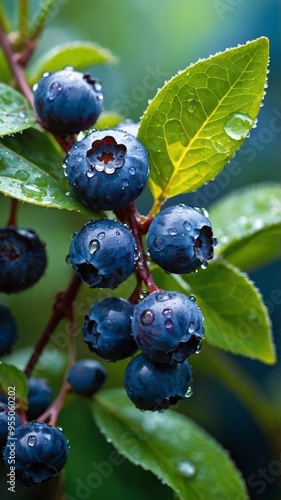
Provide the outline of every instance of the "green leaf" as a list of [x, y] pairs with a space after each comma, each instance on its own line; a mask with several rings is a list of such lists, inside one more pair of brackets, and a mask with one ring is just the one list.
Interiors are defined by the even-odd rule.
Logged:
[[193, 191], [214, 178], [222, 169], [234, 153], [244, 142], [257, 117], [263, 95], [268, 61], [268, 39], [263, 37], [238, 47], [230, 49], [190, 66], [166, 83], [149, 105], [142, 117], [138, 137], [149, 150], [151, 166], [150, 187], [157, 204], [168, 198], [184, 193]]
[[83, 70], [83, 69], [93, 65], [116, 62], [116, 59], [113, 55], [110, 50], [101, 47], [95, 43], [79, 41], [73, 41], [55, 47], [42, 56], [30, 69], [29, 80], [34, 83], [41, 78], [43, 73], [48, 72], [52, 72], [60, 70], [66, 66], [72, 66], [77, 70]]
[[273, 184], [257, 184], [229, 194], [225, 197], [210, 207], [210, 216], [219, 245], [216, 249], [216, 254], [222, 256], [236, 266], [243, 269], [251, 269], [281, 256], [281, 185], [272, 183]]
[[196, 500], [203, 498], [213, 498], [219, 500], [234, 498], [244, 499], [248, 498], [245, 489], [242, 478], [229, 457], [228, 453], [210, 436], [202, 429], [186, 417], [170, 410], [164, 413], [141, 412], [135, 408], [122, 389], [114, 389], [99, 394], [96, 398], [93, 408], [94, 417], [98, 426], [105, 436], [110, 439], [119, 452], [135, 464], [151, 471], [161, 480], [175, 491], [180, 499]]
[[104, 129], [110, 129], [115, 127], [122, 121], [123, 117], [119, 114], [116, 112], [111, 112], [102, 112], [98, 119], [94, 125], [94, 128], [101, 130]]
[[33, 126], [35, 122], [35, 116], [24, 97], [18, 92], [3, 83], [0, 83], [0, 136], [18, 133]]
[[79, 212], [94, 214], [78, 201], [76, 197], [71, 193], [69, 185], [64, 177], [62, 165], [63, 159], [60, 153], [56, 148], [53, 142], [47, 135], [42, 133], [35, 129], [30, 129], [22, 134], [14, 137], [6, 137], [0, 140], [0, 192], [7, 195], [25, 202], [45, 207], [72, 210]]
[[197, 301], [205, 320], [205, 341], [214, 346], [236, 354], [243, 355], [270, 364], [276, 362], [275, 351], [271, 335], [271, 327], [268, 313], [258, 290], [246, 274], [224, 261], [212, 261], [206, 270], [200, 270], [196, 275], [170, 275], [161, 280], [160, 270], [156, 271], [155, 280], [158, 286], [178, 290], [184, 293], [192, 293], [197, 297]]
[[1, 82], [3, 82], [8, 83], [12, 77], [10, 68], [6, 58], [2, 50], [0, 50], [0, 68]]
[[0, 362], [0, 391], [11, 396], [16, 398], [20, 400], [20, 408], [26, 409], [27, 405], [28, 383], [25, 374], [16, 367], [12, 365], [2, 362]]

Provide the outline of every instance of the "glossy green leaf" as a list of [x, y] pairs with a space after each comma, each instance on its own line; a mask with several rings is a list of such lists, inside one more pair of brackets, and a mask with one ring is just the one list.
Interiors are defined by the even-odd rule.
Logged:
[[35, 122], [35, 116], [28, 103], [24, 97], [20, 93], [3, 83], [0, 83], [0, 136], [18, 133], [33, 126]]
[[0, 391], [12, 397], [14, 397], [20, 400], [20, 405], [24, 410], [27, 406], [27, 400], [28, 386], [27, 379], [24, 373], [15, 366], [0, 361]]
[[122, 120], [122, 116], [116, 112], [102, 112], [98, 119], [94, 125], [94, 128], [101, 130], [104, 129], [110, 129], [116, 127]]
[[230, 49], [190, 66], [166, 83], [146, 109], [141, 121], [138, 137], [149, 151], [151, 165], [150, 188], [157, 203], [179, 194], [193, 191], [212, 179], [219, 173], [237, 149], [242, 145], [254, 123], [258, 113], [263, 95], [268, 61], [268, 39], [263, 37], [238, 47]]
[[273, 184], [259, 184], [231, 193], [210, 207], [210, 216], [214, 229], [214, 233], [218, 239], [219, 244], [216, 250], [216, 255], [221, 255], [233, 264], [243, 269], [251, 269], [281, 256], [281, 185]]
[[31, 67], [29, 77], [31, 83], [34, 83], [41, 78], [43, 73], [48, 72], [52, 72], [60, 70], [66, 66], [71, 66], [78, 70], [83, 70], [83, 69], [93, 65], [108, 63], [112, 63], [116, 61], [116, 59], [113, 55], [110, 50], [101, 47], [95, 43], [79, 41], [74, 41], [54, 47], [46, 53]]
[[0, 48], [0, 68], [1, 82], [8, 83], [12, 77], [10, 68], [6, 58], [2, 50]]
[[39, 205], [44, 207], [71, 210], [93, 214], [71, 193], [69, 185], [64, 175], [62, 166], [63, 158], [49, 137], [35, 129], [31, 129], [13, 137], [5, 137], [0, 140], [0, 192], [7, 195], [28, 203]]
[[224, 261], [214, 261], [209, 263], [208, 268], [200, 271], [194, 275], [168, 275], [161, 277], [161, 270], [155, 271], [155, 280], [158, 286], [171, 290], [175, 289], [187, 293], [192, 293], [197, 297], [197, 301], [205, 320], [205, 341], [212, 345], [233, 353], [246, 356], [270, 364], [276, 362], [275, 351], [271, 335], [271, 326], [267, 310], [263, 302], [259, 291], [246, 274]]
[[159, 479], [172, 488], [180, 499], [196, 500], [206, 498], [212, 498], [220, 500], [233, 498], [248, 499], [240, 473], [235, 467], [228, 454], [217, 442], [202, 429], [186, 417], [170, 410], [164, 413], [152, 412], [142, 412], [136, 409], [123, 390], [116, 389], [97, 394], [93, 407], [93, 413], [97, 424], [107, 439], [110, 439], [119, 452], [135, 464], [153, 472]]

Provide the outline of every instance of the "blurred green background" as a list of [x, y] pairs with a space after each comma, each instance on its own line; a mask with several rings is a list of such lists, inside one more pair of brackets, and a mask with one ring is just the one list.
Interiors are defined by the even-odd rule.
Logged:
[[[226, 195], [231, 190], [253, 183], [281, 180], [280, 157], [281, 115], [280, 81], [281, 27], [281, 5], [279, 0], [173, 0], [114, 0], [56, 0], [44, 33], [33, 58], [33, 62], [46, 51], [60, 43], [76, 40], [92, 41], [110, 49], [118, 58], [118, 64], [90, 68], [92, 74], [102, 81], [105, 93], [104, 110], [118, 110], [124, 117], [138, 121], [148, 102], [160, 87], [179, 70], [202, 58], [261, 36], [269, 37], [271, 59], [267, 93], [260, 113], [257, 127], [232, 161], [239, 165], [239, 175], [233, 176], [227, 166], [217, 179], [194, 194], [181, 196], [180, 200], [191, 205], [208, 206], [216, 199]], [[266, 481], [264, 491], [248, 479], [260, 469], [267, 469], [274, 458], [262, 431], [248, 412], [229, 391], [201, 371], [198, 361], [194, 359], [194, 396], [179, 406], [180, 411], [190, 416], [212, 434], [228, 449], [248, 484], [250, 499], [279, 500], [278, 486], [281, 476], [281, 445], [280, 450], [280, 473], [271, 481]], [[102, 500], [131, 498], [135, 500], [154, 499], [157, 494], [164, 499], [174, 498], [170, 489], [161, 484], [150, 474], [128, 463], [113, 467], [110, 478], [102, 480], [98, 487], [90, 488], [86, 480], [98, 464], [109, 460], [112, 447], [99, 433], [92, 420], [88, 404], [74, 399], [62, 413], [59, 422], [71, 443], [69, 459], [64, 476], [66, 483], [66, 500], [98, 499]], [[15, 361], [19, 367], [23, 365], [30, 348], [38, 338], [48, 318], [56, 292], [64, 289], [71, 275], [71, 270], [65, 261], [72, 233], [88, 219], [81, 215], [26, 205], [20, 205], [19, 225], [34, 228], [47, 245], [49, 264], [44, 278], [33, 288], [18, 295], [6, 296], [0, 294], [0, 301], [10, 306], [18, 319], [20, 336]], [[281, 267], [279, 261], [250, 274], [269, 305], [277, 350], [280, 358], [281, 322], [280, 304], [271, 304], [272, 290], [281, 289]], [[55, 391], [59, 389], [65, 357], [63, 351], [66, 347], [66, 324], [61, 324], [43, 356], [40, 373], [49, 376]], [[255, 378], [274, 403], [280, 406], [280, 386], [281, 364], [270, 367], [241, 358], [235, 360]], [[82, 343], [80, 330], [84, 317], [92, 302], [103, 297], [105, 292], [89, 290], [84, 286], [77, 299], [77, 347], [79, 357], [93, 357]], [[29, 491], [17, 486], [16, 500], [64, 498], [55, 496], [53, 484]], [[125, 363], [106, 364], [109, 374], [106, 387], [122, 386]], [[8, 217], [9, 200], [0, 196], [0, 225], [5, 226]], [[7, 0], [2, 2], [10, 14], [15, 29], [17, 21], [17, 0]], [[139, 208], [144, 214], [150, 209], [151, 197], [147, 190], [138, 202]], [[122, 285], [113, 293], [126, 297], [130, 294], [128, 289]], [[30, 2], [32, 17], [42, 2], [34, 0]], [[1, 498], [5, 499], [7, 494], [6, 485], [0, 486]], [[279, 126], [279, 133], [272, 129], [272, 118]]]

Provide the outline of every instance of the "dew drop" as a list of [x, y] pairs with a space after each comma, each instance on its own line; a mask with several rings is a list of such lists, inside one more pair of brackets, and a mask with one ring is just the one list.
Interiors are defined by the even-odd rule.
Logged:
[[194, 294], [190, 294], [189, 298], [192, 302], [196, 303], [197, 299], [195, 295]]
[[166, 301], [170, 299], [170, 295], [168, 293], [164, 292], [159, 292], [156, 296], [156, 300], [160, 302], [162, 302]]
[[170, 329], [172, 329], [174, 325], [172, 320], [171, 319], [167, 319], [165, 322], [165, 328], [169, 330]]
[[25, 119], [26, 117], [26, 115], [24, 111], [20, 111], [19, 114], [19, 118], [21, 119]]
[[104, 239], [106, 235], [104, 231], [101, 231], [101, 232], [97, 234], [97, 238], [100, 240]]
[[122, 185], [122, 187], [123, 189], [129, 186], [129, 182], [128, 179], [123, 179], [121, 183]]
[[188, 221], [184, 221], [183, 225], [186, 230], [189, 231], [191, 230], [191, 225]]
[[164, 309], [162, 312], [163, 316], [168, 319], [170, 319], [172, 316], [172, 310], [170, 309]]
[[69, 191], [65, 192], [65, 196], [68, 197], [72, 196], [71, 195], [71, 193], [72, 192]]
[[77, 153], [74, 155], [73, 156], [74, 161], [78, 162], [79, 164], [83, 159], [84, 158], [82, 153]]
[[230, 113], [227, 118], [224, 125], [224, 129], [227, 135], [231, 138], [235, 140], [240, 140], [247, 137], [251, 129], [253, 124], [253, 120], [245, 113], [241, 112]]
[[164, 239], [160, 237], [156, 237], [153, 241], [153, 244], [155, 251], [160, 251], [165, 247], [165, 243]]
[[147, 326], [151, 325], [152, 324], [154, 320], [154, 316], [153, 312], [149, 310], [144, 310], [140, 316], [140, 318], [142, 325]]
[[94, 254], [100, 247], [100, 244], [98, 240], [94, 239], [89, 242], [89, 250], [90, 254]]
[[196, 471], [195, 466], [189, 461], [185, 459], [181, 459], [183, 460], [176, 460], [175, 463], [176, 468], [179, 473], [186, 478], [188, 478], [194, 476]]
[[36, 437], [33, 435], [32, 435], [28, 437], [27, 443], [30, 447], [34, 447], [36, 444]]
[[203, 341], [201, 338], [198, 344], [197, 348], [195, 352], [195, 354], [199, 354], [201, 351], [203, 347]]
[[23, 184], [21, 187], [21, 189], [24, 195], [28, 197], [32, 197], [32, 198], [40, 200], [42, 197], [44, 193], [44, 190], [33, 184]]
[[181, 204], [178, 204], [177, 208], [179, 212], [183, 212], [185, 210], [186, 206], [184, 203], [179, 203]]
[[33, 88], [33, 92], [35, 92], [38, 88], [38, 83], [35, 83], [32, 88]]
[[177, 234], [177, 230], [174, 228], [169, 228], [168, 230], [168, 234], [172, 236], [176, 236]]
[[208, 262], [207, 261], [203, 261], [201, 265], [201, 269], [206, 270], [208, 267]]
[[132, 166], [129, 168], [129, 172], [131, 175], [135, 175], [136, 173], [136, 168]]
[[193, 394], [193, 390], [192, 386], [189, 386], [185, 394], [185, 398], [190, 398]]
[[194, 333], [195, 329], [195, 324], [192, 322], [191, 322], [188, 328], [188, 332], [191, 334]]
[[95, 175], [95, 170], [90, 168], [91, 169], [87, 170], [86, 174], [89, 179], [93, 178]]
[[25, 181], [29, 178], [29, 176], [28, 172], [25, 171], [20, 169], [21, 170], [17, 170], [15, 176], [18, 180]]
[[45, 78], [48, 77], [50, 73], [48, 72], [44, 72], [42, 76], [43, 77]]
[[229, 152], [230, 150], [230, 148], [224, 144], [218, 141], [212, 141], [212, 143], [215, 149], [218, 153], [225, 154]]
[[53, 100], [57, 97], [58, 94], [62, 91], [62, 87], [60, 83], [56, 81], [52, 83], [47, 93], [47, 98], [52, 101]]
[[195, 99], [191, 98], [187, 100], [186, 108], [189, 113], [193, 113], [194, 112], [196, 107], [196, 103], [197, 101]]
[[142, 299], [148, 296], [149, 295], [149, 291], [146, 289], [142, 289], [139, 295], [140, 299]]

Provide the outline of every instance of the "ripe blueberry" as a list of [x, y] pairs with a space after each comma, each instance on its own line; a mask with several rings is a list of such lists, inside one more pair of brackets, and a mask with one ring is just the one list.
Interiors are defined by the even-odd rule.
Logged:
[[96, 121], [101, 112], [102, 106], [103, 94], [101, 84], [88, 74], [84, 74], [76, 71], [70, 67], [66, 67], [60, 71], [49, 73], [44, 73], [39, 83], [34, 85], [34, 104], [37, 112], [42, 121], [50, 130], [63, 134], [73, 134], [86, 129], [93, 125]]
[[120, 360], [132, 355], [136, 351], [137, 347], [131, 333], [131, 318], [135, 307], [127, 301], [123, 299], [115, 297], [108, 297], [93, 304], [93, 305], [85, 319], [83, 330], [84, 340], [88, 345], [90, 349], [105, 359], [111, 361], [115, 361]]
[[161, 291], [154, 292], [143, 299], [135, 306], [132, 322], [132, 334], [138, 346], [146, 356], [156, 363], [181, 363], [191, 354], [195, 353], [199, 349], [199, 345], [203, 337], [203, 317], [199, 308], [192, 300], [182, 293]]
[[58, 474], [65, 464], [68, 456], [68, 443], [66, 438], [59, 429], [37, 421], [19, 426], [16, 430], [13, 439], [8, 438], [4, 451], [4, 460], [9, 471], [10, 450], [12, 445], [15, 453], [15, 469], [16, 477], [26, 486], [30, 486], [47, 481]]
[[44, 245], [35, 232], [29, 229], [16, 229], [8, 227], [0, 229], [0, 292], [11, 293], [21, 291], [35, 284], [43, 274], [45, 270], [47, 259]]
[[50, 405], [52, 397], [52, 389], [49, 384], [47, 380], [43, 379], [35, 378], [29, 378], [28, 383], [28, 397], [27, 395], [28, 403], [28, 408], [26, 412], [27, 416], [29, 420], [34, 420], [38, 418], [47, 408]]
[[13, 416], [8, 417], [9, 409], [7, 405], [3, 403], [0, 403], [0, 447], [4, 446], [6, 444], [8, 433], [8, 425], [10, 425], [14, 428], [17, 428], [20, 424], [20, 419], [17, 413], [13, 414]]
[[144, 146], [133, 136], [123, 131], [115, 130], [104, 130], [93, 132], [77, 143], [71, 148], [64, 162], [65, 173], [74, 191], [84, 204], [92, 209], [113, 210], [126, 207], [138, 197], [146, 186], [149, 173], [148, 154]]
[[98, 362], [94, 360], [88, 359], [84, 359], [77, 362], [73, 365], [69, 371], [68, 377], [68, 381], [70, 384], [73, 391], [77, 394], [84, 396], [90, 397], [96, 393], [101, 387], [105, 381], [106, 377], [106, 372], [102, 365]]
[[167, 272], [182, 274], [193, 272], [198, 269], [201, 265], [205, 265], [208, 260], [213, 258], [213, 250], [217, 240], [213, 236], [212, 226], [208, 218], [200, 211], [180, 203], [179, 205], [166, 208], [156, 215], [149, 228], [147, 236], [147, 243], [152, 260]]
[[17, 326], [15, 319], [9, 308], [5, 307], [6, 306], [0, 304], [0, 356], [10, 353], [12, 346], [18, 337]]
[[141, 353], [131, 360], [126, 369], [124, 381], [127, 394], [138, 409], [157, 411], [166, 409], [171, 405], [175, 404], [178, 400], [184, 398], [186, 394], [191, 387], [192, 377], [191, 369], [187, 360], [180, 364], [174, 365], [154, 363]]
[[110, 220], [94, 220], [85, 224], [83, 228], [74, 235], [71, 243], [69, 256], [71, 264], [75, 271], [80, 275], [81, 279], [91, 287], [108, 288], [114, 288], [127, 279], [134, 270], [136, 258], [135, 239], [129, 230], [123, 225], [118, 222]]

